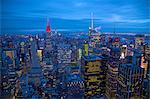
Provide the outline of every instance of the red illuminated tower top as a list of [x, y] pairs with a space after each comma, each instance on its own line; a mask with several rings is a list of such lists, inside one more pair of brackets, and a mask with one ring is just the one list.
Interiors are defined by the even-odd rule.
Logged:
[[51, 31], [49, 19], [48, 17], [47, 21], [46, 32], [48, 33], [52, 32]]

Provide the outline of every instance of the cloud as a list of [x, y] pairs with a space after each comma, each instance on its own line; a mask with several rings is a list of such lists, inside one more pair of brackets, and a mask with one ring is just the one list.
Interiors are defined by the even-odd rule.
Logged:
[[78, 2], [74, 4], [76, 8], [77, 7], [85, 7], [86, 5], [86, 3], [84, 2]]
[[107, 22], [115, 22], [118, 23], [116, 22], [121, 23], [149, 23], [150, 21], [150, 19], [130, 19], [126, 17], [121, 16], [121, 15], [114, 14], [109, 18], [103, 18], [100, 20], [98, 21]]

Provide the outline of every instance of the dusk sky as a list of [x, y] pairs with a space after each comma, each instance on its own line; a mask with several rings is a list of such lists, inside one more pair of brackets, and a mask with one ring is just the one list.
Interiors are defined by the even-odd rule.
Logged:
[[2, 8], [1, 6], [2, 11], [1, 16], [2, 28], [2, 32], [11, 31], [44, 31], [45, 29], [47, 17], [49, 17], [52, 29], [63, 30], [88, 30], [88, 28], [90, 24], [90, 13], [93, 12], [94, 14], [94, 22], [95, 27], [101, 26], [103, 31], [113, 31], [114, 25], [114, 23], [116, 27], [116, 31], [133, 32], [149, 32], [150, 30], [149, 28], [150, 24], [150, 0], [2, 0], [1, 2]]

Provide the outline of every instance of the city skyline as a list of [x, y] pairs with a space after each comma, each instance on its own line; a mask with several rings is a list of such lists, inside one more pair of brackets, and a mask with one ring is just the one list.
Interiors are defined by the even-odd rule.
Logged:
[[74, 31], [72, 30], [79, 31], [77, 30], [84, 31], [88, 31], [88, 27], [90, 26], [90, 13], [93, 12], [94, 14], [94, 26], [97, 27], [101, 26], [102, 27], [102, 31], [106, 31], [113, 32], [115, 26], [117, 32], [141, 32], [148, 33], [149, 31], [149, 21], [150, 23], [149, 11], [150, 7], [149, 6], [150, 3], [149, 0], [142, 0], [122, 1], [114, 0], [116, 1], [108, 0], [91, 0], [93, 1], [87, 0], [79, 0], [73, 1], [65, 0], [61, 1], [57, 0], [54, 1], [50, 0], [46, 0], [42, 2], [38, 0], [21, 0], [23, 1], [16, 0], [10, 1], [6, 0], [2, 0], [2, 4], [1, 2], [2, 8], [2, 21], [2, 32], [15, 31], [37, 31], [41, 31], [45, 30], [46, 20], [47, 16], [48, 17], [50, 18], [50, 22], [52, 29], [56, 29], [66, 31]]
[[0, 99], [75, 99], [149, 99], [150, 93], [149, 87], [150, 79], [150, 4], [150, 0], [42, 0], [2, 0], [0, 3], [1, 7], [0, 12], [1, 12], [0, 27], [1, 28], [0, 35], [0, 85]]

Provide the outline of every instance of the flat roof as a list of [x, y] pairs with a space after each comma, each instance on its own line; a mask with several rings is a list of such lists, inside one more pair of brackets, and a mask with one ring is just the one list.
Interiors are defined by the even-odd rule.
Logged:
[[87, 56], [83, 56], [84, 60], [91, 61], [98, 60], [102, 60], [103, 57], [101, 56], [93, 55], [89, 55]]
[[128, 63], [130, 64], [121, 64], [122, 67], [134, 68], [138, 69], [141, 68], [141, 67], [134, 64]]

